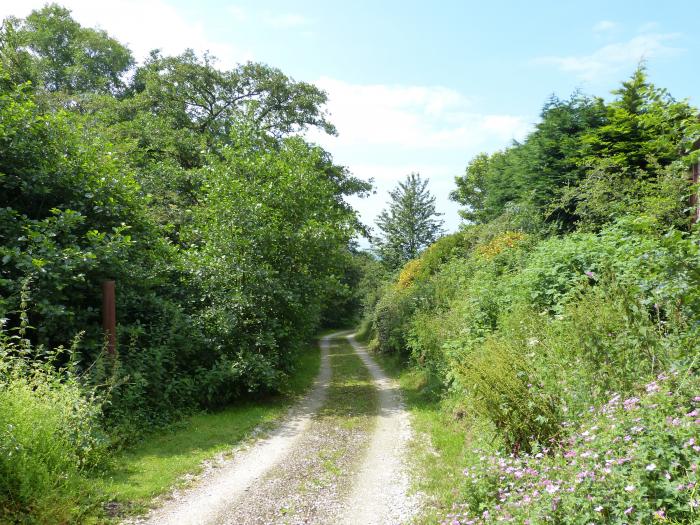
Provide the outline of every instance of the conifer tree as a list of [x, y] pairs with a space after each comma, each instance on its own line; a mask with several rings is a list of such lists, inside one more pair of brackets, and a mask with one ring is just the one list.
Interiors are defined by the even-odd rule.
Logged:
[[436, 240], [442, 232], [443, 221], [437, 217], [443, 215], [437, 212], [435, 206], [435, 198], [427, 189], [428, 180], [423, 180], [419, 173], [411, 173], [390, 192], [391, 202], [388, 208], [382, 211], [376, 220], [376, 225], [381, 231], [381, 238], [375, 239], [375, 247], [383, 262], [389, 267], [393, 269], [400, 267], [406, 262], [417, 257], [422, 250]]

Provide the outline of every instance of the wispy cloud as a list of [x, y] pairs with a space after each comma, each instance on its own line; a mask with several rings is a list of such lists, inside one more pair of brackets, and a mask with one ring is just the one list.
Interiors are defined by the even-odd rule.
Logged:
[[572, 73], [582, 80], [587, 81], [596, 81], [618, 72], [644, 59], [649, 59], [676, 56], [685, 50], [672, 45], [681, 35], [677, 33], [646, 33], [634, 37], [627, 41], [608, 44], [587, 55], [553, 56], [540, 57], [534, 60], [534, 64], [547, 65], [553, 65], [563, 72]]
[[244, 8], [240, 6], [236, 5], [230, 5], [225, 9], [228, 13], [235, 21], [240, 22], [244, 22], [248, 20], [249, 16], [249, 12]]
[[506, 143], [513, 138], [521, 138], [529, 128], [525, 118], [514, 115], [489, 115], [477, 111], [471, 99], [453, 89], [440, 86], [423, 86], [368, 84], [353, 84], [323, 76], [316, 84], [328, 92], [331, 117], [345, 143], [368, 145], [390, 145], [413, 149], [442, 149], [479, 147], [493, 140]]
[[449, 200], [448, 195], [454, 187], [454, 177], [462, 172], [469, 159], [481, 151], [492, 151], [506, 146], [514, 139], [521, 140], [530, 129], [529, 119], [519, 115], [485, 113], [480, 111], [476, 100], [454, 89], [441, 86], [369, 84], [350, 83], [324, 76], [314, 83], [328, 92], [330, 117], [340, 133], [338, 137], [331, 137], [311, 130], [306, 137], [330, 151], [336, 160], [347, 165], [357, 176], [374, 179], [377, 194], [367, 199], [351, 201], [367, 224], [371, 224], [380, 210], [385, 206], [389, 190], [410, 172], [417, 171], [430, 180], [430, 190], [436, 196], [440, 211], [445, 213], [446, 226], [454, 230], [459, 222], [457, 205]]
[[248, 9], [238, 5], [234, 4], [227, 6], [226, 10], [236, 22], [251, 22], [270, 27], [280, 29], [290, 29], [310, 26], [313, 22], [312, 19], [299, 13], [287, 12], [273, 12], [269, 10]]
[[293, 28], [311, 25], [311, 20], [303, 15], [294, 13], [276, 14], [269, 14], [269, 13], [264, 16], [264, 21], [270, 26], [278, 28]]
[[643, 24], [638, 28], [638, 32], [641, 33], [646, 33], [656, 31], [659, 27], [659, 26], [658, 22], [648, 22]]
[[592, 29], [595, 33], [603, 33], [611, 31], [617, 28], [618, 24], [612, 21], [608, 20], [601, 20], [594, 25]]

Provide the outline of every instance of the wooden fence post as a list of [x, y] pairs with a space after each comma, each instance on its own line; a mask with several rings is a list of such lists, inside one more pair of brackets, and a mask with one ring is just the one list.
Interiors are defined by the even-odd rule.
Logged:
[[[698, 183], [700, 179], [700, 158], [693, 165], [691, 169], [691, 181], [694, 186], [690, 199], [690, 203], [692, 211], [692, 215], [691, 224], [697, 224], [700, 220], [700, 211], [698, 189]], [[687, 153], [690, 153], [694, 151], [700, 150], [700, 139], [696, 140]], [[700, 113], [696, 117], [699, 122], [700, 120]]]
[[693, 164], [691, 178], [693, 186], [693, 193], [691, 194], [691, 198], [690, 203], [693, 210], [692, 222], [693, 224], [697, 223], [700, 219], [700, 207], [698, 201], [698, 183], [700, 179], [700, 160]]
[[107, 343], [107, 351], [110, 356], [114, 356], [116, 352], [116, 315], [115, 292], [115, 281], [111, 280], [107, 280], [102, 283], [102, 312], [103, 328]]

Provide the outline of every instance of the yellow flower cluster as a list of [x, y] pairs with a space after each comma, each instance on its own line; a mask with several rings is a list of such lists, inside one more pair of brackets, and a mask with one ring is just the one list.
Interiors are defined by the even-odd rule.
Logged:
[[499, 235], [486, 244], [477, 247], [476, 252], [489, 259], [490, 259], [507, 249], [513, 248], [518, 244], [522, 242], [527, 238], [527, 234], [520, 232], [508, 231]]
[[397, 288], [402, 289], [406, 289], [412, 284], [420, 270], [422, 265], [421, 259], [419, 258], [410, 261], [404, 266], [399, 275], [396, 285]]

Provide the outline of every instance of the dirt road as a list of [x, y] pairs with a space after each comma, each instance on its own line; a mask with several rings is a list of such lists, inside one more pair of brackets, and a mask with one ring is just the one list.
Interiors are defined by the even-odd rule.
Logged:
[[410, 424], [398, 389], [351, 334], [339, 333], [321, 339], [321, 365], [319, 375], [311, 391], [287, 416], [276, 429], [244, 450], [240, 450], [218, 468], [209, 470], [188, 490], [175, 494], [138, 523], [153, 525], [218, 525], [309, 524], [396, 525], [408, 522], [418, 509], [418, 498], [409, 495], [409, 479], [405, 462], [406, 445], [410, 435]]

